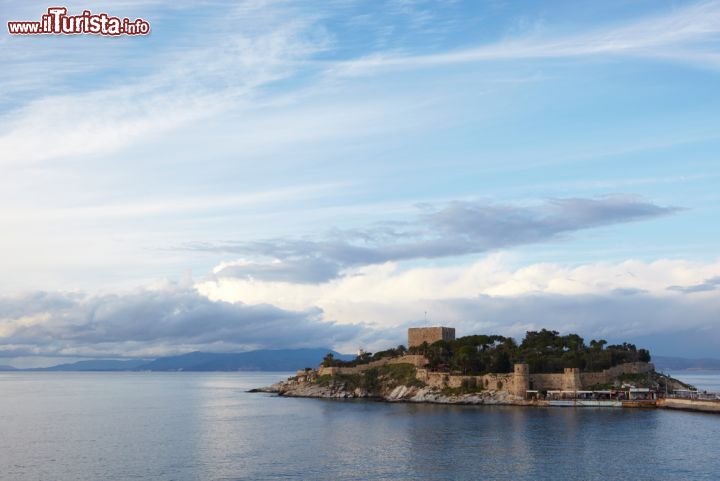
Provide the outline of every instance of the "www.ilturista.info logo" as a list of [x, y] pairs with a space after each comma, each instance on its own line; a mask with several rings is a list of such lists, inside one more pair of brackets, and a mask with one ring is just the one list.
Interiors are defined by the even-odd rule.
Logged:
[[67, 7], [50, 7], [42, 17], [40, 21], [7, 21], [9, 34], [21, 35], [60, 34], [89, 34], [115, 36], [124, 35], [148, 35], [150, 31], [150, 23], [140, 18], [133, 20], [111, 16], [105, 13], [95, 14], [86, 9], [79, 15], [71, 16], [67, 15]]

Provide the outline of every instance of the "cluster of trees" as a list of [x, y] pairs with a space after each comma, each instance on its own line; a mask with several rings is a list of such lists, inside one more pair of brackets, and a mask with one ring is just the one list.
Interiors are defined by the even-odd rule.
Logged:
[[649, 362], [651, 358], [649, 351], [645, 349], [639, 349], [633, 344], [628, 343], [609, 345], [606, 340], [591, 340], [587, 346], [583, 338], [576, 334], [569, 334], [561, 337], [557, 331], [549, 331], [545, 329], [539, 331], [529, 331], [518, 348], [518, 360], [528, 363], [531, 372], [560, 372], [567, 367], [576, 367], [586, 371], [601, 371], [616, 365], [631, 362]]
[[411, 353], [424, 355], [429, 361], [431, 369], [435, 371], [458, 371], [464, 374], [478, 374], [490, 372], [511, 372], [516, 361], [517, 344], [513, 338], [496, 335], [475, 335], [459, 338], [453, 341], [439, 341], [429, 345], [425, 342], [419, 346], [415, 346], [410, 349]]
[[322, 365], [325, 367], [353, 367], [362, 364], [366, 364], [373, 361], [379, 360], [386, 357], [398, 357], [407, 354], [408, 350], [405, 346], [400, 345], [395, 348], [376, 352], [377, 353], [361, 352], [354, 360], [346, 361], [335, 358], [333, 354], [329, 353], [323, 358]]
[[604, 340], [593, 340], [587, 345], [582, 337], [576, 334], [561, 335], [556, 331], [543, 329], [539, 331], [528, 331], [519, 345], [513, 338], [496, 335], [476, 335], [459, 338], [453, 341], [438, 341], [432, 344], [425, 343], [407, 349], [403, 346], [373, 354], [364, 353], [352, 361], [345, 362], [334, 359], [330, 354], [323, 361], [324, 366], [353, 366], [390, 356], [408, 354], [421, 354], [428, 358], [432, 370], [476, 375], [493, 372], [499, 373], [511, 372], [515, 363], [523, 362], [529, 365], [530, 373], [551, 373], [562, 372], [564, 368], [576, 367], [586, 371], [601, 371], [616, 365], [629, 362], [650, 362], [650, 352], [627, 343], [610, 345]]

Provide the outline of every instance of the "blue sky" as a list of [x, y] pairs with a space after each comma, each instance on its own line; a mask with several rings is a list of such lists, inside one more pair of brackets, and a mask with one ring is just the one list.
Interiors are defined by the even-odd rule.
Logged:
[[[4, 228], [0, 241], [0, 354], [10, 362], [30, 364], [58, 358], [148, 356], [188, 351], [325, 345], [343, 350], [372, 349], [403, 340], [402, 330], [430, 313], [431, 322], [456, 325], [461, 333], [492, 332], [521, 336], [525, 330], [547, 326], [592, 337], [643, 342], [659, 355], [716, 356], [720, 333], [719, 243], [720, 239], [720, 114], [720, 1], [522, 2], [452, 0], [179, 2], [131, 0], [120, 2], [70, 2], [69, 12], [92, 11], [149, 20], [153, 32], [148, 37], [0, 36], [0, 214]], [[48, 4], [2, 1], [2, 21], [38, 19]]]

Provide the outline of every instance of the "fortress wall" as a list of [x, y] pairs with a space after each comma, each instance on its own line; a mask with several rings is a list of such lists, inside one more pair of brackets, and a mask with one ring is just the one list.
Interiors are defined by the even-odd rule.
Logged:
[[327, 375], [332, 376], [338, 373], [340, 368], [334, 367], [328, 367], [320, 366], [318, 370], [318, 375], [323, 376]]
[[463, 381], [468, 380], [476, 380], [479, 376], [469, 376], [452, 375], [448, 377], [447, 385], [451, 388], [458, 388], [462, 386]]
[[450, 375], [446, 373], [429, 372], [424, 369], [418, 371], [417, 378], [432, 387], [441, 388], [447, 387], [454, 388], [460, 388], [464, 380], [474, 379], [484, 390], [505, 391], [514, 395], [524, 397], [527, 390], [531, 388], [541, 390], [579, 390], [583, 387], [580, 381], [580, 370], [570, 368], [561, 374], [526, 374], [518, 364], [520, 370], [512, 373], [490, 373], [479, 376]]
[[577, 369], [567, 368], [563, 374], [530, 374], [530, 380], [532, 389], [541, 390], [577, 390], [587, 388], [599, 384], [604, 384], [613, 382], [617, 377], [623, 374], [634, 374], [650, 372], [654, 370], [654, 365], [650, 363], [645, 363], [637, 362], [618, 365], [600, 372], [581, 372]]
[[499, 391], [509, 391], [514, 389], [514, 373], [491, 373], [478, 377], [482, 379], [484, 389]]
[[640, 374], [649, 372], [654, 371], [655, 368], [653, 363], [637, 362], [627, 363], [618, 365], [605, 370], [603, 372], [608, 374], [609, 376], [616, 377], [622, 374]]
[[418, 368], [426, 366], [428, 364], [428, 360], [424, 356], [420, 355], [407, 355], [397, 358], [390, 359], [387, 364], [401, 364], [405, 363], [410, 364]]
[[530, 380], [532, 389], [539, 390], [563, 390], [564, 374], [546, 373], [540, 373], [538, 374], [530, 374]]
[[449, 384], [449, 375], [445, 373], [436, 372], [432, 372], [426, 369], [417, 369], [416, 378], [431, 387], [441, 389], [445, 387]]
[[562, 374], [558, 373], [548, 373], [530, 374], [532, 389], [539, 390], [577, 390], [582, 389], [581, 372], [576, 368], [566, 368]]
[[[449, 388], [458, 388], [462, 387], [464, 381], [469, 381], [474, 380], [478, 386], [485, 390], [506, 391], [512, 390], [514, 386], [514, 373], [492, 373], [490, 374], [475, 376], [451, 375], [445, 374], [444, 381]], [[436, 382], [440, 382], [439, 378]]]
[[352, 367], [320, 367], [319, 371], [319, 375], [329, 375], [331, 376], [339, 374], [357, 374], [373, 368], [391, 364], [410, 364], [416, 367], [420, 367], [425, 366], [428, 362], [424, 356], [420, 355], [407, 355], [395, 358], [385, 358], [365, 364]]
[[586, 373], [581, 373], [582, 385], [587, 387], [592, 386], [608, 383], [612, 381], [609, 377], [605, 372], [590, 372]]
[[565, 368], [563, 375], [563, 385], [562, 389], [570, 391], [579, 390], [583, 387], [579, 368]]
[[441, 389], [446, 387], [459, 388], [465, 379], [474, 379], [482, 389], [508, 392], [514, 395], [524, 397], [527, 389], [544, 390], [580, 390], [598, 384], [604, 384], [609, 383], [622, 374], [630, 374], [645, 373], [654, 370], [654, 365], [649, 363], [631, 363], [623, 364], [595, 373], [582, 373], [578, 368], [566, 368], [563, 373], [548, 373], [530, 374], [526, 364], [515, 364], [513, 373], [491, 373], [479, 376], [472, 376], [452, 375], [441, 372], [432, 372], [424, 368], [428, 362], [424, 356], [418, 355], [408, 355], [400, 357], [383, 359], [355, 367], [321, 367], [318, 375], [357, 374], [373, 368], [389, 364], [411, 364], [417, 368], [416, 378], [431, 387]]
[[607, 384], [612, 382], [621, 375], [626, 374], [641, 374], [654, 371], [654, 367], [653, 363], [635, 362], [633, 363], [627, 363], [618, 365], [599, 372], [587, 372], [581, 373], [582, 386], [588, 387], [600, 384]]

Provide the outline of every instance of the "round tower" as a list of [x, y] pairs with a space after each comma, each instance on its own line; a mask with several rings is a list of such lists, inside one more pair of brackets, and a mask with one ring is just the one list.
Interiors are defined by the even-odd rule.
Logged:
[[513, 382], [512, 394], [519, 397], [525, 398], [527, 390], [529, 390], [530, 384], [529, 366], [525, 363], [519, 363], [514, 365]]

